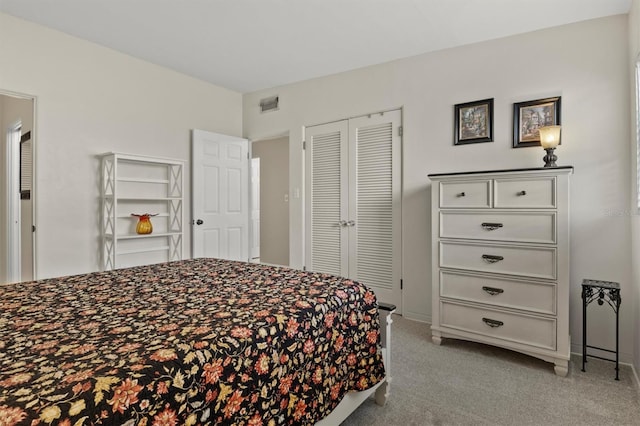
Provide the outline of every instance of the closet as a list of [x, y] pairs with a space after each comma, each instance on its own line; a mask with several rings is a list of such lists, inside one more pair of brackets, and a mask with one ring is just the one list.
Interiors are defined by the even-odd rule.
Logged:
[[305, 194], [306, 198], [305, 229], [305, 265], [308, 270], [344, 276], [362, 282], [374, 290], [380, 301], [395, 304], [401, 313], [401, 110], [393, 110], [305, 128]]

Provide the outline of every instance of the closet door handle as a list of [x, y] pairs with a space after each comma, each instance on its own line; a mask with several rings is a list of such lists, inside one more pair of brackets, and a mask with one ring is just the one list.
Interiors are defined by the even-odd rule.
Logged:
[[504, 291], [503, 289], [490, 287], [486, 286], [483, 286], [482, 289], [483, 290], [492, 296], [494, 296], [503, 293]]
[[482, 259], [488, 263], [492, 264], [500, 261], [504, 260], [504, 257], [503, 256], [491, 255], [483, 254], [482, 257]]
[[348, 223], [347, 222], [346, 220], [340, 220], [338, 223], [338, 225], [342, 227], [346, 227]]
[[492, 231], [503, 227], [503, 224], [501, 223], [482, 223], [481, 226], [484, 229], [488, 231]]
[[495, 328], [500, 327], [504, 325], [504, 322], [498, 320], [494, 320], [489, 318], [482, 318], [482, 321], [489, 326], [493, 328]]
[[346, 222], [346, 225], [352, 227], [356, 225], [354, 224], [356, 224], [354, 220], [350, 220]]

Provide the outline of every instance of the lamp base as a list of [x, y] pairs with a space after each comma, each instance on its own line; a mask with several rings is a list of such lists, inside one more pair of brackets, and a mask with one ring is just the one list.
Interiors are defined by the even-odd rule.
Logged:
[[556, 161], [557, 157], [554, 153], [555, 148], [544, 148], [547, 153], [543, 158], [545, 162], [544, 166], [545, 168], [550, 167], [557, 167]]

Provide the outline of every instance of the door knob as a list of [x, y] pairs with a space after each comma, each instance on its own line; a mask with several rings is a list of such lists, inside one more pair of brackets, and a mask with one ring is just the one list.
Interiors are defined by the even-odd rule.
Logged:
[[203, 220], [199, 219], [194, 222], [198, 225], [202, 225], [204, 223]]

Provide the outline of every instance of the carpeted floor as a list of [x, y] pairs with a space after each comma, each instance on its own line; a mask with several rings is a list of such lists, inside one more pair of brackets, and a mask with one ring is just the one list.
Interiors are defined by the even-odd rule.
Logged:
[[640, 395], [629, 366], [621, 366], [620, 381], [615, 381], [614, 364], [590, 358], [585, 373], [581, 372], [581, 356], [571, 359], [569, 374], [564, 378], [554, 375], [552, 364], [517, 353], [485, 345], [449, 339], [443, 340], [442, 346], [436, 346], [431, 342], [429, 325], [408, 320], [396, 315], [392, 327], [392, 371], [391, 398], [385, 407], [378, 407], [370, 398], [344, 422], [342, 426], [369, 425], [401, 426], [424, 425], [640, 425]]

